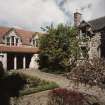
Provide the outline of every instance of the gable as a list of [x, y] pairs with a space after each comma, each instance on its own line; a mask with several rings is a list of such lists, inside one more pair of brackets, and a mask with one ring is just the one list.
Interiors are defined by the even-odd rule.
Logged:
[[105, 16], [103, 17], [101, 17], [87, 22], [83, 20], [80, 24], [79, 27], [79, 29], [83, 29], [81, 30], [86, 29], [86, 27], [91, 27], [92, 31], [95, 32], [99, 32], [105, 29]]
[[10, 31], [6, 36], [5, 34], [5, 38], [7, 36], [12, 36], [19, 37], [19, 34], [18, 36], [14, 30]]
[[38, 33], [37, 33], [33, 35], [32, 38], [33, 39], [38, 39], [39, 37]]
[[13, 36], [18, 38], [21, 39], [21, 37], [16, 33], [15, 29], [12, 29], [8, 31], [3, 37], [3, 39], [4, 39], [8, 37], [12, 37]]
[[[15, 29], [11, 28], [13, 29], [11, 29], [3, 36], [2, 41], [3, 43], [8, 44], [6, 43], [10, 44], [11, 42], [12, 41], [14, 42], [12, 43], [16, 43], [13, 41], [17, 41], [18, 40], [17, 44], [18, 43], [22, 44], [20, 43], [23, 43], [21, 41], [21, 37], [16, 33]], [[10, 40], [11, 40], [11, 41], [10, 42]]]
[[24, 30], [12, 28], [4, 27], [0, 27], [0, 43], [4, 43], [4, 38], [8, 36], [16, 36], [20, 38], [22, 42], [22, 44], [26, 45], [30, 45], [30, 39], [31, 39], [33, 34], [35, 33], [33, 32]]

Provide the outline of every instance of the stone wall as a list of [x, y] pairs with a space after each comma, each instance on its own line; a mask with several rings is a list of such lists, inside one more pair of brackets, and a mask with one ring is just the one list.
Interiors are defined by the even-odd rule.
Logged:
[[89, 59], [91, 59], [95, 57], [99, 57], [100, 59], [101, 55], [101, 51], [100, 47], [101, 43], [101, 34], [100, 33], [96, 33], [95, 36], [93, 36], [90, 40], [88, 45], [89, 49], [88, 55], [89, 53]]

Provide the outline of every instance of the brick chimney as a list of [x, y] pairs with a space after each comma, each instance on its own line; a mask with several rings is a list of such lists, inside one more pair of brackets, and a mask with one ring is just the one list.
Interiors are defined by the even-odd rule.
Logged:
[[81, 19], [81, 15], [83, 15], [76, 10], [76, 12], [74, 14], [74, 26], [78, 27], [80, 25]]

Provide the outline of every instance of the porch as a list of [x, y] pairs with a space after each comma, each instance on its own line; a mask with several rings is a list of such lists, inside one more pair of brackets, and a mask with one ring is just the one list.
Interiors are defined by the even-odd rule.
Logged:
[[[2, 61], [4, 69], [7, 70], [11, 70], [15, 69], [13, 70], [21, 69], [25, 69], [30, 67], [31, 68], [35, 67], [35, 63], [37, 66], [36, 62], [34, 62], [35, 60], [35, 58], [36, 60], [38, 56], [36, 55], [39, 53], [39, 49], [38, 48], [28, 47], [30, 46], [26, 47], [25, 46], [21, 46], [17, 47], [19, 46], [14, 46], [0, 45], [0, 61]], [[30, 65], [31, 62], [31, 67]]]
[[7, 70], [11, 70], [14, 69], [15, 70], [20, 69], [24, 69], [29, 68], [30, 63], [31, 61], [31, 57], [32, 59], [33, 54], [17, 53], [7, 53]]

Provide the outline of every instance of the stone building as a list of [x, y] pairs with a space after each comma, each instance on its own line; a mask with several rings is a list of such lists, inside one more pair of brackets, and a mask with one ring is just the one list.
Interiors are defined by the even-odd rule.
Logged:
[[38, 53], [39, 51], [38, 46], [39, 42], [38, 44], [39, 39], [38, 39], [39, 37], [42, 33], [26, 31], [27, 30], [16, 29], [14, 28], [0, 27], [0, 60], [3, 64], [3, 65], [6, 70], [17, 69], [34, 68], [38, 68], [37, 62], [35, 60], [39, 59], [38, 58]]
[[81, 50], [88, 49], [88, 55], [89, 59], [91, 59], [95, 57], [104, 58], [105, 58], [105, 16], [103, 17], [98, 18], [87, 22], [88, 21], [82, 20], [81, 19], [81, 14], [79, 12], [75, 12], [77, 13], [74, 13], [74, 25], [78, 28], [79, 36], [80, 39], [84, 37], [87, 37], [88, 39], [88, 41], [86, 42], [81, 42]]

